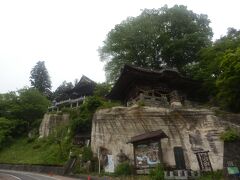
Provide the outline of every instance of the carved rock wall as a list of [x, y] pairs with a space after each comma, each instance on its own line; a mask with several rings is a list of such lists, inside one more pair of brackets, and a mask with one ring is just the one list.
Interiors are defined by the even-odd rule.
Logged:
[[69, 121], [69, 114], [57, 115], [59, 114], [46, 114], [48, 113], [45, 114], [40, 126], [39, 131], [39, 136], [40, 134], [39, 138], [47, 137], [56, 127], [62, 124], [67, 124]]
[[109, 154], [113, 155], [114, 164], [116, 164], [117, 155], [120, 151], [120, 148], [133, 162], [133, 145], [127, 143], [132, 137], [143, 133], [160, 129], [164, 131], [168, 138], [161, 140], [161, 144], [163, 156], [163, 162], [168, 166], [174, 167], [176, 164], [173, 151], [174, 147], [182, 147], [184, 153], [184, 157], [187, 169], [199, 170], [199, 167], [196, 156], [193, 152], [204, 150], [209, 150], [209, 157], [214, 170], [223, 168], [223, 143], [219, 138], [220, 133], [224, 130], [224, 125], [217, 118], [212, 111], [205, 109], [189, 109], [185, 108], [179, 109], [175, 109], [155, 107], [115, 107], [113, 108], [100, 110], [95, 113], [92, 123], [92, 127], [91, 146], [94, 153], [97, 154], [99, 146], [107, 149]]

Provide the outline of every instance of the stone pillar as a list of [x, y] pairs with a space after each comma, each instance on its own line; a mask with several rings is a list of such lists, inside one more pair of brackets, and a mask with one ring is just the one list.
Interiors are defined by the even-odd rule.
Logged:
[[175, 90], [171, 92], [170, 95], [170, 101], [171, 107], [175, 108], [182, 107], [181, 99], [177, 90]]
[[144, 101], [144, 97], [143, 93], [140, 93], [139, 98], [140, 101]]
[[188, 171], [186, 170], [184, 170], [184, 176], [187, 177], [188, 177]]

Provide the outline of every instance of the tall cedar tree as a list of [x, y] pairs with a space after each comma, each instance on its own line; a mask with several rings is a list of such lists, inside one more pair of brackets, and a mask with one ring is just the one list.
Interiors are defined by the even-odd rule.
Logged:
[[51, 93], [51, 82], [50, 77], [47, 70], [45, 66], [45, 62], [43, 61], [38, 61], [36, 65], [35, 65], [31, 71], [30, 79], [31, 85], [37, 89], [43, 94], [49, 97], [49, 96]]

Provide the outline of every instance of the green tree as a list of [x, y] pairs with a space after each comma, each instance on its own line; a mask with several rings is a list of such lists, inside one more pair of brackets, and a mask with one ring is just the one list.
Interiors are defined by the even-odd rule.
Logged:
[[32, 124], [34, 124], [34, 120], [35, 121], [42, 118], [47, 109], [50, 104], [50, 103], [47, 98], [43, 95], [37, 90], [32, 88], [28, 88], [30, 89], [22, 89], [18, 91], [19, 95], [17, 103], [14, 108], [13, 111], [14, 114], [17, 119], [22, 119], [28, 123], [28, 127], [31, 128], [32, 128]]
[[18, 101], [18, 97], [16, 93], [17, 92], [8, 92], [10, 93], [0, 94], [0, 117], [6, 117], [8, 119], [15, 118], [12, 112], [13, 112], [15, 108]]
[[154, 69], [160, 69], [167, 66], [167, 67], [176, 68], [183, 72], [186, 65], [196, 61], [196, 54], [201, 48], [206, 47], [211, 43], [212, 31], [209, 25], [209, 21], [206, 15], [199, 15], [186, 9], [188, 7], [175, 5], [174, 7], [170, 8], [166, 6], [159, 9], [145, 9], [138, 17], [131, 17], [117, 25], [108, 34], [103, 46], [99, 49], [101, 60], [106, 62], [105, 70], [108, 81], [112, 82], [116, 80], [124, 64], [130, 64], [142, 67], [148, 67]]
[[15, 124], [11, 121], [3, 117], [0, 117], [0, 149], [4, 147], [4, 144], [5, 146], [7, 142], [11, 140], [12, 136], [12, 132], [15, 127]]
[[110, 84], [108, 84], [104, 82], [105, 83], [98, 83], [95, 88], [94, 92], [94, 96], [103, 97], [104, 97], [109, 93], [111, 88]]
[[220, 69], [221, 73], [216, 82], [216, 87], [217, 85], [218, 91], [217, 96], [218, 100], [222, 106], [229, 109], [233, 111], [240, 111], [240, 47], [235, 51], [228, 50], [224, 55], [220, 65]]
[[0, 149], [5, 146], [10, 142], [12, 138], [22, 136], [29, 132], [31, 130], [39, 127], [39, 119], [41, 119], [46, 111], [49, 104], [49, 102], [45, 96], [40, 93], [37, 89], [33, 88], [25, 89], [27, 88], [19, 90], [18, 92], [12, 92], [4, 94], [0, 94]]
[[239, 102], [239, 70], [239, 58], [240, 36], [240, 32], [233, 28], [229, 28], [227, 35], [222, 37], [214, 42], [213, 45], [208, 47], [201, 50], [198, 55], [199, 63], [197, 63], [188, 67], [188, 72], [190, 76], [196, 79], [203, 81], [203, 88], [206, 92], [211, 98], [212, 102], [223, 107], [233, 111], [240, 111]]
[[51, 82], [50, 77], [47, 70], [45, 66], [45, 62], [43, 61], [38, 61], [36, 65], [35, 65], [31, 71], [30, 79], [31, 85], [40, 91], [40, 92], [49, 97], [51, 93]]

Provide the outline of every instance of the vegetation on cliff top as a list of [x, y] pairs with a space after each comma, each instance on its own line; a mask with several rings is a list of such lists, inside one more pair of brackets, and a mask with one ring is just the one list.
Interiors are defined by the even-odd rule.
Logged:
[[192, 65], [188, 67], [188, 74], [195, 79], [203, 81], [203, 88], [210, 98], [212, 104], [219, 105], [223, 108], [230, 111], [239, 112], [240, 110], [240, 58], [240, 31], [232, 28], [229, 28], [227, 35], [222, 37], [214, 42], [213, 45], [208, 47], [201, 50], [198, 55], [199, 63]]
[[227, 142], [233, 142], [239, 140], [240, 140], [240, 133], [238, 132], [236, 131], [238, 130], [233, 129], [229, 129], [227, 130], [221, 134], [220, 138], [224, 141]]
[[118, 102], [110, 102], [101, 97], [97, 96], [90, 96], [92, 97], [88, 97], [85, 101], [79, 108], [75, 109], [66, 108], [62, 110], [62, 112], [66, 112], [70, 114], [70, 126], [71, 132], [73, 135], [81, 132], [82, 133], [92, 132], [91, 131], [92, 122], [93, 116], [94, 114], [97, 109], [108, 108], [120, 105], [120, 103]]

